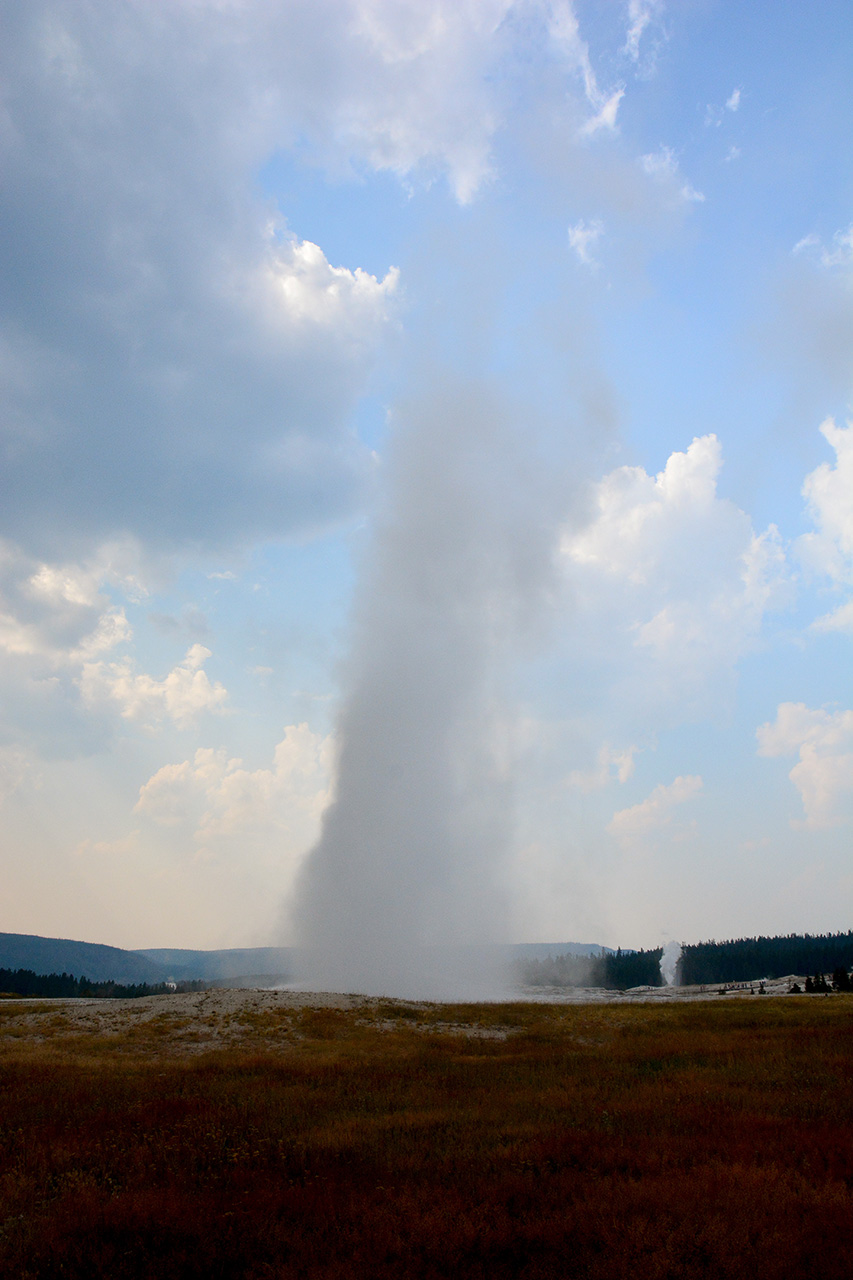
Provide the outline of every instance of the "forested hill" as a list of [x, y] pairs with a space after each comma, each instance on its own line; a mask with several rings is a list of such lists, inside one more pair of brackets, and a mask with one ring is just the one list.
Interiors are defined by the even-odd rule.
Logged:
[[[853, 969], [853, 930], [847, 933], [744, 938], [719, 942], [713, 941], [684, 945], [678, 972], [678, 982], [683, 985], [702, 984], [708, 985], [798, 975], [832, 974], [836, 969]], [[662, 948], [613, 952], [591, 957], [580, 957], [570, 954], [523, 960], [519, 966], [520, 975], [526, 984], [562, 987], [602, 987], [614, 989], [661, 985], [660, 963]]]
[[0, 933], [0, 968], [11, 970], [30, 970], [38, 974], [85, 974], [94, 981], [112, 981], [126, 984], [161, 983], [170, 976], [164, 966], [143, 955], [110, 946], [67, 939], [49, 938], [33, 935]]
[[165, 981], [226, 980], [248, 977], [264, 977], [272, 981], [291, 974], [294, 962], [292, 948], [248, 948], [205, 951], [182, 949], [154, 949], [147, 951], [130, 951], [100, 944], [32, 935], [0, 933], [0, 968], [11, 970], [26, 969], [42, 975], [67, 973], [84, 974], [94, 981], [110, 981], [122, 984], [158, 984]]

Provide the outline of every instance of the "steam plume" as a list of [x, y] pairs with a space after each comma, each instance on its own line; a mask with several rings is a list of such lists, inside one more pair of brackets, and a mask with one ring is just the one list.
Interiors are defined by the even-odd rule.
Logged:
[[664, 946], [660, 962], [660, 971], [665, 984], [670, 986], [676, 984], [678, 973], [678, 967], [682, 954], [682, 947], [680, 943], [674, 940], [669, 940]]
[[512, 816], [501, 692], [506, 659], [548, 572], [555, 526], [544, 517], [527, 481], [520, 425], [483, 387], [444, 377], [441, 386], [398, 415], [386, 476], [389, 501], [378, 528], [359, 595], [345, 700], [338, 728], [339, 756], [335, 798], [325, 815], [321, 837], [305, 864], [297, 894], [296, 917], [307, 966], [306, 980], [323, 987], [411, 995], [487, 995], [496, 988], [471, 945], [498, 942], [505, 933], [505, 905], [497, 883], [509, 846]]

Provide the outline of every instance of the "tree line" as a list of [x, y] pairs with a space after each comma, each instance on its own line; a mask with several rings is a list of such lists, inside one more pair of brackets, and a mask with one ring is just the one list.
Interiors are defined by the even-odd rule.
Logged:
[[756, 977], [775, 978], [793, 974], [828, 974], [839, 968], [849, 971], [853, 965], [853, 931], [823, 935], [791, 934], [785, 936], [744, 938], [722, 942], [710, 941], [684, 947], [680, 968], [680, 981], [686, 984], [721, 983], [746, 980]]
[[[684, 946], [678, 968], [678, 983], [685, 985], [716, 985], [797, 974], [822, 975], [843, 971], [846, 975], [853, 966], [853, 930], [845, 933], [742, 938], [718, 942], [714, 940]], [[536, 960], [522, 960], [518, 967], [519, 976], [527, 985], [566, 987], [590, 986], [621, 990], [639, 986], [662, 986], [663, 982], [660, 971], [662, 948], [598, 953], [590, 957], [567, 954]]]
[[84, 976], [77, 978], [73, 974], [63, 973], [38, 974], [28, 969], [0, 969], [0, 995], [54, 997], [136, 998], [150, 995], [205, 990], [208, 984], [202, 981], [151, 984], [145, 983], [123, 984], [112, 981], [92, 981]]

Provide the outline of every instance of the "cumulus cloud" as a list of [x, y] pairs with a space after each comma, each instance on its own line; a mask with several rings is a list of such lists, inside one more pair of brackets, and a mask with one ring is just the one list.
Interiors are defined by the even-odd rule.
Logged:
[[772, 757], [799, 754], [799, 759], [788, 775], [800, 794], [805, 814], [805, 827], [816, 828], [836, 826], [853, 819], [853, 710], [830, 711], [826, 708], [810, 709], [803, 703], [783, 703], [778, 706], [776, 720], [757, 729], [758, 755]]
[[[81, 562], [39, 560], [9, 541], [0, 541], [0, 741], [43, 757], [75, 758], [103, 747], [117, 727], [117, 715], [148, 727], [165, 721], [187, 728], [201, 712], [222, 709], [227, 694], [220, 685], [211, 683], [202, 668], [210, 651], [196, 644], [162, 681], [144, 672], [134, 654], [135, 635], [125, 609], [146, 599], [146, 580], [157, 583], [138, 547], [131, 544], [105, 544]], [[155, 613], [148, 620], [172, 636], [184, 632], [194, 639], [205, 630], [204, 614], [188, 603], [179, 619]]]
[[[122, 606], [116, 605], [102, 589], [106, 580], [122, 581], [122, 575], [111, 565], [109, 548], [86, 563], [50, 563], [37, 560], [12, 543], [0, 541], [0, 653], [7, 659], [29, 660], [30, 670], [71, 668], [130, 639], [131, 629]], [[132, 578], [131, 589], [138, 585]]]
[[303, 853], [317, 837], [321, 815], [328, 802], [333, 746], [331, 738], [316, 734], [304, 723], [286, 727], [282, 740], [276, 745], [271, 768], [247, 770], [240, 759], [228, 757], [226, 752], [205, 748], [197, 750], [193, 759], [162, 767], [142, 787], [133, 813], [161, 827], [194, 827], [194, 840], [199, 848], [234, 848], [234, 841], [265, 840], [281, 850], [285, 858]]
[[678, 776], [670, 785], [659, 784], [645, 800], [638, 804], [616, 812], [607, 827], [609, 833], [623, 840], [628, 841], [671, 824], [673, 809], [695, 798], [702, 791], [703, 783], [701, 776]]
[[705, 202], [705, 195], [694, 188], [690, 182], [685, 180], [681, 173], [677, 157], [671, 148], [662, 145], [657, 152], [644, 154], [640, 159], [641, 166], [646, 174], [668, 192], [671, 200], [676, 204]]
[[587, 527], [563, 538], [563, 557], [582, 608], [603, 621], [611, 614], [615, 634], [630, 636], [633, 647], [662, 665], [670, 688], [683, 694], [686, 684], [700, 684], [722, 668], [729, 668], [756, 644], [765, 612], [783, 606], [789, 600], [790, 580], [781, 540], [775, 526], [756, 534], [748, 515], [717, 494], [717, 482], [723, 459], [716, 435], [696, 438], [685, 452], [673, 452], [660, 474], [651, 477], [642, 467], [619, 467], [594, 486], [592, 518]]
[[287, 317], [298, 325], [310, 324], [348, 330], [350, 339], [364, 339], [384, 311], [384, 305], [396, 289], [399, 273], [392, 268], [381, 282], [360, 268], [352, 271], [342, 267], [332, 267], [319, 246], [291, 238], [278, 247], [270, 265], [273, 277], [281, 292]]
[[137, 672], [130, 657], [109, 663], [101, 661], [84, 663], [78, 683], [84, 703], [95, 706], [110, 700], [117, 704], [122, 717], [149, 725], [169, 719], [179, 728], [189, 728], [203, 712], [221, 712], [228, 695], [226, 689], [218, 682], [212, 683], [203, 668], [205, 661], [212, 656], [211, 651], [200, 644], [193, 644], [182, 661], [160, 681], [146, 673]]

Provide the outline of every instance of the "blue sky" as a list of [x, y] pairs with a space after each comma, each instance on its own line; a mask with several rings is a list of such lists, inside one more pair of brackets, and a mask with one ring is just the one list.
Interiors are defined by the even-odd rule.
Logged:
[[[851, 927], [853, 791], [853, 164], [853, 15], [848, 4], [483, 0], [322, 0], [80, 4], [4, 4], [0, 340], [4, 456], [0, 538], [0, 815], [4, 886], [0, 930], [89, 938], [127, 947], [261, 945], [297, 936], [300, 886], [329, 801], [347, 792], [348, 759], [381, 759], [374, 742], [353, 745], [354, 715], [374, 652], [394, 656], [388, 617], [405, 608], [409, 648], [416, 624], [407, 585], [428, 565], [447, 580], [419, 634], [449, 648], [460, 605], [471, 603], [462, 639], [477, 655], [440, 738], [458, 766], [446, 812], [482, 810], [465, 876], [493, 893], [502, 932], [516, 940], [578, 939], [617, 945]], [[415, 793], [399, 795], [415, 826], [442, 825]], [[460, 939], [474, 917], [444, 903]], [[389, 676], [389, 703], [415, 715]]]

